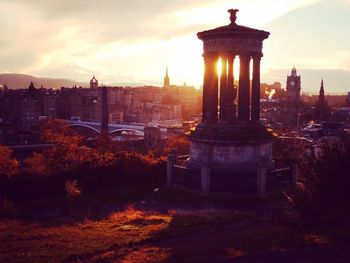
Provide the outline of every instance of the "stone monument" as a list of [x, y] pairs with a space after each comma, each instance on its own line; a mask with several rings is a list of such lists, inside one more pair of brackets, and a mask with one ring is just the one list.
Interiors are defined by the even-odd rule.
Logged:
[[[231, 23], [229, 25], [197, 33], [198, 38], [203, 41], [204, 53], [203, 52], [204, 64], [203, 103], [203, 116], [202, 121], [190, 135], [190, 151], [189, 168], [196, 170], [211, 169], [209, 182], [215, 182], [216, 173], [223, 172], [237, 176], [249, 173], [257, 174], [258, 169], [268, 169], [273, 167], [272, 154], [272, 144], [274, 136], [260, 122], [260, 63], [262, 56], [263, 41], [269, 37], [269, 32], [241, 26], [236, 24], [238, 9], [229, 9]], [[237, 76], [234, 76], [234, 60], [239, 57], [239, 77], [238, 92], [236, 92], [234, 81]], [[221, 71], [220, 78], [217, 70], [217, 63], [221, 61]], [[252, 61], [252, 80], [250, 80], [250, 65]], [[237, 106], [234, 101], [238, 101]]]

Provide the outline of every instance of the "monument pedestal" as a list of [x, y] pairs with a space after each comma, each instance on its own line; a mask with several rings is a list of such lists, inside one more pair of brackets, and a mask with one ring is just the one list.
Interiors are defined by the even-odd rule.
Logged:
[[238, 173], [255, 172], [259, 168], [264, 168], [269, 169], [273, 167], [272, 156], [272, 148], [273, 136], [271, 132], [267, 130], [264, 126], [258, 123], [242, 123], [219, 125], [221, 124], [209, 124], [201, 123], [190, 136], [190, 153], [189, 168], [198, 169], [203, 166], [206, 166], [223, 171], [229, 171], [233, 173]]

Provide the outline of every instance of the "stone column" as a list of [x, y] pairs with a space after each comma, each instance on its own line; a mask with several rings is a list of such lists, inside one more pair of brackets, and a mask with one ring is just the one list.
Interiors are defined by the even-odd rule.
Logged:
[[261, 56], [260, 54], [258, 55], [254, 55], [253, 58], [253, 69], [252, 90], [252, 98], [251, 117], [252, 121], [257, 122], [260, 120], [260, 66]]
[[103, 134], [109, 136], [108, 124], [109, 122], [108, 103], [108, 92], [106, 87], [104, 86], [102, 87], [101, 88], [102, 108], [101, 113], [102, 111], [101, 124], [101, 134]]
[[218, 111], [218, 76], [216, 66], [218, 59], [218, 55], [215, 53], [204, 53], [204, 66], [205, 64], [204, 72], [203, 95], [203, 123], [217, 123]]
[[227, 103], [228, 109], [228, 121], [229, 123], [233, 123], [236, 119], [236, 112], [234, 102], [235, 97], [234, 94], [234, 62], [235, 56], [233, 55], [228, 57], [228, 66], [227, 91], [227, 97], [228, 105]]
[[238, 109], [238, 120], [244, 122], [250, 121], [249, 120], [250, 97], [250, 82], [249, 78], [250, 74], [250, 69], [249, 65], [250, 61], [250, 57], [248, 54], [244, 53], [240, 55], [240, 69], [239, 90], [239, 95], [238, 100], [239, 98]]
[[227, 109], [228, 110], [227, 106], [228, 102], [228, 96], [227, 98], [228, 92], [228, 87], [227, 68], [227, 60], [226, 56], [221, 56], [221, 68], [220, 87], [220, 123], [227, 123], [228, 113]]

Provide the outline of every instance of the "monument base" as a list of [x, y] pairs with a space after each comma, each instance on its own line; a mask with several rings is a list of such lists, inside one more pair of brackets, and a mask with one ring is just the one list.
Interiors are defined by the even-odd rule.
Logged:
[[267, 171], [274, 168], [274, 164], [272, 160], [272, 142], [274, 137], [272, 133], [259, 123], [219, 124], [210, 124], [202, 123], [190, 134], [190, 157], [186, 167], [174, 166], [175, 156], [169, 156], [168, 163], [168, 185], [179, 186], [183, 188], [199, 191], [203, 194], [221, 193], [228, 194], [265, 194], [266, 190], [266, 179]]
[[212, 169], [227, 170], [238, 173], [254, 172], [259, 168], [264, 168], [269, 169], [274, 167], [272, 159], [272, 142], [267, 142], [259, 144], [245, 145], [214, 145], [203, 142], [190, 142], [190, 153], [189, 166], [190, 168], [199, 169], [204, 166], [212, 167]]
[[190, 154], [189, 167], [199, 169], [203, 166], [207, 166], [213, 169], [228, 170], [232, 172], [252, 172], [259, 168], [264, 168], [268, 169], [274, 166], [272, 159], [272, 143], [274, 137], [272, 133], [259, 123], [231, 124], [232, 125], [208, 124], [202, 123], [197, 128], [190, 136]]

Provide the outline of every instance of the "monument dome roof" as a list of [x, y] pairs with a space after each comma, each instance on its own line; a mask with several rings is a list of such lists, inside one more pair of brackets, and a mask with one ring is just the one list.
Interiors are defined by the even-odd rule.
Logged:
[[238, 37], [244, 37], [249, 38], [260, 39], [262, 40], [267, 38], [270, 34], [269, 32], [252, 28], [247, 27], [239, 25], [236, 24], [236, 18], [237, 20], [236, 14], [238, 11], [238, 9], [231, 9], [227, 11], [230, 13], [230, 18], [231, 22], [229, 25], [223, 26], [213, 29], [204, 31], [197, 33], [198, 38], [202, 40], [214, 38]]

